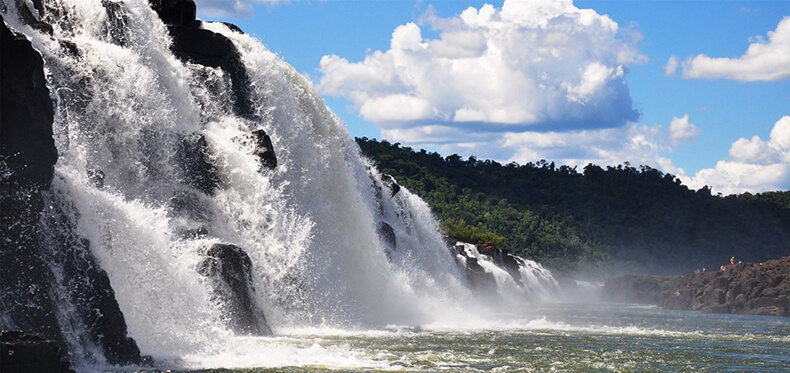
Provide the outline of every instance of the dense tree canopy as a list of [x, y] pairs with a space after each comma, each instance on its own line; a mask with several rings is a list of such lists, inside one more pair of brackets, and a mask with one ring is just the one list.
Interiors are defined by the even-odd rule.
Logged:
[[418, 151], [385, 141], [356, 138], [362, 152], [374, 161], [378, 168], [427, 201], [447, 232], [454, 237], [465, 237], [502, 245], [513, 252], [542, 262], [555, 269], [599, 275], [639, 271], [666, 273], [682, 273], [705, 267], [716, 268], [733, 256], [744, 261], [761, 261], [790, 255], [790, 191], [726, 196], [712, 195], [709, 187], [691, 191], [674, 176], [644, 165], [637, 168], [627, 164], [605, 168], [589, 163], [583, 170], [543, 160], [523, 165], [512, 163], [504, 165], [491, 160], [464, 159], [456, 154], [444, 157], [434, 152]]

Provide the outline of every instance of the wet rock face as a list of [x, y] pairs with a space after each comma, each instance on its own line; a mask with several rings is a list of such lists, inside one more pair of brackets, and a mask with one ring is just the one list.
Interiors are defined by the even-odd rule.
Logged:
[[176, 159], [180, 169], [180, 181], [208, 195], [213, 195], [215, 189], [220, 186], [220, 179], [218, 170], [214, 163], [209, 146], [203, 134], [194, 133], [183, 138], [176, 151]]
[[523, 285], [520, 269], [521, 266], [518, 260], [513, 255], [509, 254], [508, 250], [488, 245], [477, 245], [478, 251], [482, 254], [488, 255], [497, 266], [506, 270], [518, 285]]
[[[50, 206], [42, 217], [42, 225], [49, 227], [49, 233], [40, 237], [37, 242], [36, 251], [41, 260], [58, 265], [60, 272], [58, 287], [64, 290], [59, 299], [66, 300], [72, 307], [62, 328], [79, 330], [83, 337], [101, 348], [107, 361], [112, 364], [138, 364], [142, 361], [139, 349], [134, 340], [128, 336], [126, 323], [107, 274], [100, 266], [92, 254], [89, 241], [75, 234], [76, 228], [70, 214], [66, 209], [71, 205], [58, 203], [51, 195], [45, 202]], [[63, 309], [64, 305], [57, 304], [55, 309]], [[38, 330], [34, 328], [25, 328], [31, 330]]]
[[471, 286], [473, 290], [489, 294], [497, 294], [497, 287], [494, 275], [485, 271], [483, 267], [479, 264], [477, 258], [468, 257], [466, 260], [466, 274]]
[[254, 288], [252, 284], [252, 263], [246, 252], [237, 246], [229, 244], [215, 244], [206, 251], [206, 257], [197, 267], [198, 272], [209, 279], [215, 297], [222, 306], [227, 325], [238, 334], [261, 335], [271, 334], [263, 314], [254, 304]]
[[478, 259], [467, 255], [466, 251], [462, 245], [458, 245], [450, 248], [454, 255], [459, 255], [465, 257], [465, 267], [464, 267], [467, 280], [474, 291], [484, 294], [493, 295], [498, 295], [496, 279], [493, 274], [485, 271], [485, 269], [478, 263]]
[[[90, 254], [88, 242], [73, 234], [76, 230], [64, 211], [54, 204], [50, 187], [53, 177], [57, 153], [52, 136], [53, 106], [44, 76], [44, 61], [24, 37], [10, 31], [0, 16], [0, 144], [0, 229], [4, 238], [0, 242], [0, 300], [5, 323], [17, 329], [38, 332], [62, 346], [67, 346], [58, 315], [63, 299], [55, 296], [52, 290], [57, 287], [67, 289], [65, 297], [76, 309], [66, 322], [78, 326], [95, 343], [103, 348], [108, 362], [116, 365], [140, 362], [140, 354], [135, 342], [127, 336], [126, 324], [117, 303], [107, 275]], [[90, 180], [95, 183], [103, 182], [99, 172], [95, 171]], [[61, 271], [60, 276], [55, 277], [50, 268], [57, 265]], [[40, 2], [31, 2], [38, 13], [43, 9]], [[51, 233], [46, 236], [42, 230], [42, 225], [46, 225]], [[50, 206], [44, 214], [43, 208], [46, 204]]]
[[44, 9], [44, 5], [41, 0], [32, 0], [28, 1], [22, 0], [14, 0], [20, 17], [24, 23], [29, 25], [39, 31], [47, 34], [52, 35], [53, 29], [51, 25], [41, 21]]
[[196, 20], [196, 7], [193, 0], [150, 0], [149, 3], [166, 25], [173, 40], [171, 50], [180, 60], [209, 67], [220, 68], [230, 77], [234, 108], [237, 115], [250, 119], [255, 119], [255, 114], [249, 91], [251, 84], [239, 52], [230, 40], [219, 34], [200, 28], [200, 21]]
[[790, 316], [790, 256], [761, 263], [748, 263], [727, 265], [724, 270], [677, 276], [630, 275], [611, 279], [605, 285], [604, 292], [608, 299], [614, 301], [624, 301], [653, 304], [672, 309], [689, 309], [715, 313], [739, 313], [784, 316]]
[[397, 240], [395, 232], [391, 225], [385, 222], [379, 222], [376, 230], [378, 235], [382, 241], [385, 245], [385, 249], [389, 251], [394, 251], [397, 247]]
[[42, 58], [25, 37], [17, 34], [8, 29], [0, 16], [0, 109], [0, 160], [8, 170], [0, 173], [0, 177], [7, 183], [48, 188], [51, 183], [58, 154], [54, 144], [52, 128], [54, 109], [45, 80]]
[[2, 235], [0, 247], [0, 308], [12, 326], [45, 333], [49, 338], [63, 341], [56, 314], [56, 308], [50, 294], [53, 276], [47, 264], [41, 256], [38, 244], [38, 225], [44, 205], [41, 193], [49, 189], [53, 176], [57, 154], [52, 136], [53, 108], [44, 77], [42, 58], [32, 47], [29, 41], [9, 29], [0, 15], [0, 231]]
[[251, 133], [255, 146], [254, 154], [258, 157], [261, 165], [261, 172], [264, 168], [273, 169], [277, 167], [277, 160], [272, 142], [270, 137], [263, 129], [258, 129]]
[[381, 178], [383, 183], [389, 188], [390, 192], [390, 197], [394, 197], [400, 190], [401, 189], [400, 185], [398, 185], [395, 179], [390, 175], [386, 174], [382, 174]]
[[0, 331], [0, 372], [7, 373], [37, 372], [60, 373], [73, 373], [68, 362], [65, 351], [58, 342], [47, 338], [40, 334], [15, 331]]
[[127, 26], [129, 22], [128, 17], [122, 10], [122, 4], [123, 3], [109, 0], [102, 0], [100, 4], [104, 7], [108, 17], [108, 25], [106, 25], [104, 31], [112, 42], [120, 46], [126, 46], [129, 40], [128, 30]]
[[165, 24], [169, 25], [173, 25], [194, 27], [198, 27], [198, 21], [196, 21], [196, 6], [193, 0], [150, 0], [151, 7], [156, 11]]

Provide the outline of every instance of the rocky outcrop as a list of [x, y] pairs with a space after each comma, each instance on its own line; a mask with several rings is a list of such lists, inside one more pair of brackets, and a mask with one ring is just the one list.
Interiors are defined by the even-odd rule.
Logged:
[[104, 32], [114, 44], [121, 46], [126, 46], [130, 38], [128, 25], [129, 21], [128, 17], [124, 12], [122, 8], [123, 5], [121, 1], [102, 0], [101, 3], [105, 10], [107, 15], [107, 22], [104, 27]]
[[272, 142], [270, 137], [263, 129], [253, 130], [251, 134], [254, 144], [254, 155], [258, 158], [261, 165], [259, 171], [266, 169], [274, 169], [277, 165], [277, 160]]
[[56, 341], [45, 338], [42, 334], [14, 331], [0, 331], [0, 372], [7, 373], [29, 373], [33, 372], [60, 373], [73, 373], [70, 367], [65, 350]]
[[451, 251], [457, 259], [460, 255], [463, 259], [458, 263], [463, 265], [465, 270], [465, 274], [471, 288], [476, 292], [491, 295], [497, 294], [497, 285], [496, 280], [493, 274], [487, 271], [478, 263], [478, 259], [469, 255], [463, 245], [451, 246]]
[[63, 340], [50, 293], [53, 275], [38, 251], [37, 240], [37, 224], [40, 219], [44, 204], [41, 193], [49, 189], [53, 176], [57, 153], [52, 136], [53, 107], [44, 75], [43, 60], [24, 36], [11, 31], [0, 16], [0, 228], [3, 238], [0, 242], [0, 303], [4, 316], [10, 319], [14, 327], [42, 332], [52, 339]]
[[390, 197], [394, 197], [400, 190], [401, 188], [400, 186], [392, 176], [387, 174], [382, 174], [381, 179], [384, 185], [389, 189], [390, 193]]
[[619, 302], [633, 302], [658, 305], [669, 309], [688, 309], [714, 313], [737, 313], [767, 315], [790, 316], [790, 256], [761, 263], [748, 263], [727, 265], [724, 270], [699, 273], [679, 276], [629, 275], [610, 279], [606, 284], [603, 291], [608, 300]]
[[214, 68], [220, 68], [230, 77], [233, 106], [237, 115], [254, 120], [255, 114], [249, 91], [251, 84], [240, 55], [234, 44], [224, 36], [205, 29], [201, 28], [201, 21], [196, 19], [196, 7], [193, 0], [149, 0], [152, 7], [167, 26], [173, 41], [171, 49], [175, 56], [183, 61]]
[[384, 244], [388, 254], [393, 251], [397, 249], [397, 239], [396, 234], [392, 226], [385, 222], [379, 222], [377, 225], [376, 231], [379, 237]]
[[[140, 352], [134, 341], [127, 336], [126, 325], [107, 276], [90, 253], [88, 242], [74, 234], [76, 228], [67, 216], [71, 216], [49, 191], [57, 158], [52, 129], [54, 109], [44, 75], [44, 61], [26, 38], [10, 30], [0, 17], [0, 134], [0, 229], [4, 238], [0, 242], [0, 305], [3, 311], [4, 324], [22, 330], [38, 332], [62, 346], [66, 346], [62, 322], [70, 328], [80, 328], [92, 342], [103, 348], [108, 362], [116, 365], [141, 362]], [[74, 314], [59, 316], [63, 300], [73, 304], [77, 310]], [[93, 183], [104, 183], [98, 170], [91, 177]], [[65, 299], [55, 295], [57, 287], [66, 290]], [[53, 264], [59, 268], [59, 275], [55, 276], [52, 271]], [[42, 2], [32, 2], [40, 12]], [[50, 207], [43, 214], [44, 204]]]
[[5, 191], [27, 187], [48, 188], [52, 180], [58, 155], [54, 143], [52, 126], [54, 114], [54, 109], [44, 75], [43, 60], [38, 52], [34, 50], [31, 44], [24, 36], [11, 31], [0, 16], [0, 163], [0, 176], [4, 180]]
[[204, 135], [196, 133], [184, 137], [178, 145], [175, 158], [179, 166], [180, 174], [179, 182], [180, 181], [208, 195], [213, 195], [216, 188], [220, 187], [220, 177], [209, 147]]
[[198, 272], [209, 279], [215, 297], [224, 310], [223, 314], [229, 327], [237, 333], [253, 335], [264, 335], [271, 334], [263, 314], [254, 304], [254, 289], [252, 281], [252, 263], [246, 252], [237, 246], [229, 244], [214, 244], [205, 253], [206, 257], [198, 266]]
[[488, 245], [478, 245], [478, 251], [482, 254], [489, 256], [495, 264], [507, 271], [517, 284], [523, 285], [521, 280], [520, 265], [518, 259], [509, 253], [507, 249], [503, 249]]

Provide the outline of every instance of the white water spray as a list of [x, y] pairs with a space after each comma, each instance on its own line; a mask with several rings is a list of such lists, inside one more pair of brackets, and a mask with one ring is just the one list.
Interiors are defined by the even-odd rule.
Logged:
[[[249, 78], [254, 115], [245, 118], [234, 114], [226, 73], [219, 69], [181, 62], [172, 55], [167, 30], [145, 0], [119, 2], [124, 21], [122, 29], [109, 31], [108, 13], [88, 0], [59, 0], [65, 16], [48, 20], [54, 25], [52, 38], [8, 16], [11, 26], [24, 32], [43, 55], [50, 73], [50, 88], [57, 106], [54, 130], [60, 156], [51, 198], [63, 202], [102, 268], [107, 272], [130, 333], [144, 354], [153, 356], [160, 364], [181, 367], [228, 366], [229, 362], [217, 363], [229, 355], [246, 366], [298, 365], [300, 350], [333, 360], [344, 351], [320, 351], [276, 338], [264, 339], [235, 335], [224, 323], [222, 311], [205, 278], [195, 271], [210, 245], [227, 242], [243, 248], [251, 260], [256, 308], [263, 310], [274, 333], [306, 327], [352, 329], [382, 328], [391, 325], [424, 325], [447, 320], [471, 323], [489, 311], [467, 313], [463, 321], [456, 317], [466, 309], [483, 309], [447, 248], [427, 205], [404, 188], [393, 195], [381, 176], [362, 156], [340, 120], [329, 111], [308, 81], [252, 37], [234, 32], [219, 23], [203, 23], [203, 27], [231, 39], [239, 51]], [[211, 196], [184, 184], [178, 165], [179, 141], [194, 134], [204, 136], [222, 185]], [[557, 283], [536, 263], [524, 260], [521, 274], [526, 286], [518, 286], [506, 271], [483, 259], [479, 263], [495, 276], [503, 296], [537, 296]], [[262, 130], [270, 135], [279, 163], [275, 169], [260, 171], [253, 143], [244, 139], [252, 130]], [[376, 229], [385, 222], [395, 234], [394, 248], [387, 248]], [[190, 195], [187, 213], [173, 207], [173, 199]], [[63, 41], [75, 44], [80, 53], [74, 56], [63, 49]], [[101, 184], [89, 176], [99, 171], [104, 175]], [[183, 234], [201, 228], [202, 234]], [[9, 15], [17, 11], [11, 3]], [[118, 33], [125, 37], [119, 46]]]

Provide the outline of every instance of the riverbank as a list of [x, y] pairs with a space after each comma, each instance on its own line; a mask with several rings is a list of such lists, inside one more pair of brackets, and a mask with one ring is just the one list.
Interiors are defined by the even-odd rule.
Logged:
[[604, 296], [607, 300], [615, 302], [630, 302], [657, 305], [668, 309], [689, 310], [698, 310], [711, 313], [723, 313], [769, 315], [790, 317], [790, 256], [761, 263], [741, 263], [726, 265], [723, 270], [711, 271], [680, 276], [630, 275], [613, 278], [606, 282], [604, 289]]

